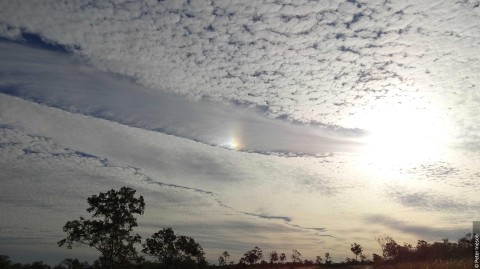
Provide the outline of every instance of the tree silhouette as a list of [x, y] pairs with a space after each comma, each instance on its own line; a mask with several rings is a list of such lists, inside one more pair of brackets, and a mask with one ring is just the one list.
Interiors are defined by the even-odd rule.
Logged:
[[285, 253], [281, 253], [279, 257], [280, 262], [283, 263], [286, 261], [286, 254]]
[[230, 253], [229, 255], [228, 251], [224, 251], [222, 254], [222, 256], [224, 259], [226, 265], [228, 262], [228, 258], [230, 257]]
[[321, 256], [316, 256], [315, 264], [316, 263], [318, 265], [322, 263], [323, 259], [322, 260]]
[[89, 264], [86, 262], [81, 262], [77, 259], [64, 259], [64, 260], [60, 262], [61, 263], [54, 267], [54, 269], [86, 269], [91, 268]]
[[5, 255], [0, 255], [0, 268], [17, 269], [22, 269], [26, 266], [24, 266], [18, 263], [13, 263], [10, 258], [9, 256]]
[[202, 265], [205, 263], [204, 253], [203, 249], [193, 238], [185, 236], [176, 236], [172, 228], [163, 228], [163, 229], [153, 234], [151, 238], [147, 238], [143, 246], [142, 252], [155, 257], [162, 263], [168, 267], [168, 266], [180, 264], [191, 265], [196, 263]]
[[89, 206], [86, 211], [93, 214], [91, 219], [86, 219], [81, 216], [79, 220], [69, 221], [63, 226], [63, 231], [67, 233], [67, 237], [57, 242], [59, 246], [65, 245], [70, 249], [74, 246], [82, 245], [92, 247], [98, 250], [101, 254], [99, 260], [102, 266], [108, 269], [119, 268], [131, 263], [138, 258], [134, 245], [140, 242], [141, 237], [137, 234], [132, 234], [133, 229], [137, 224], [134, 214], [143, 214], [145, 205], [143, 197], [136, 198], [134, 189], [127, 187], [122, 187], [119, 191], [111, 190], [106, 193], [102, 193], [92, 196], [87, 199]]
[[278, 253], [275, 250], [269, 253], [269, 255], [270, 263], [272, 264], [278, 261], [279, 259]]
[[325, 255], [325, 264], [327, 264], [327, 265], [332, 263], [331, 257], [329, 252], [326, 252]]
[[226, 263], [225, 259], [221, 254], [218, 259], [219, 266], [223, 266], [227, 264]]
[[293, 250], [292, 251], [292, 262], [295, 263], [300, 263], [302, 262], [301, 257], [302, 256], [300, 252], [295, 249]]
[[51, 267], [47, 264], [46, 264], [42, 261], [36, 261], [30, 264], [27, 264], [22, 267], [25, 269], [51, 269]]
[[7, 268], [12, 265], [12, 261], [11, 261], [9, 256], [5, 255], [0, 255], [0, 268]]
[[392, 237], [386, 236], [376, 239], [382, 248], [383, 258], [380, 260], [378, 255], [374, 255], [374, 260], [381, 262], [397, 262], [428, 261], [451, 260], [459, 260], [472, 257], [473, 249], [473, 239], [470, 232], [463, 237], [458, 239], [458, 242], [451, 242], [447, 239], [443, 239], [442, 242], [435, 242], [431, 244], [423, 240], [418, 240], [417, 244], [414, 248], [412, 245], [405, 243], [403, 246], [398, 244]]
[[385, 237], [378, 238], [376, 239], [377, 241], [380, 245], [382, 249], [384, 259], [387, 260], [394, 260], [397, 258], [398, 254], [398, 250], [400, 246], [399, 246], [393, 238], [388, 236], [383, 236]]
[[355, 243], [351, 245], [351, 250], [355, 255], [355, 261], [358, 261], [358, 255], [361, 255], [362, 253], [363, 249], [360, 244]]
[[244, 257], [244, 261], [248, 264], [254, 264], [256, 263], [263, 258], [263, 251], [257, 246], [255, 246], [254, 249], [251, 250], [245, 253], [243, 259]]

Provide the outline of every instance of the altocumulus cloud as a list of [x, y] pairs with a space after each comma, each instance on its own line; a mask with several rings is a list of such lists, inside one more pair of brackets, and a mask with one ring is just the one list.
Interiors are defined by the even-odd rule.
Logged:
[[[36, 49], [12, 43], [1, 42], [0, 92], [72, 112], [110, 120], [131, 126], [187, 138], [208, 144], [239, 150], [264, 153], [306, 154], [311, 155], [342, 151], [354, 151], [360, 144], [351, 137], [352, 130], [315, 126], [305, 126], [284, 121], [265, 118], [259, 113], [246, 108], [229, 106], [202, 101], [192, 101], [165, 93], [152, 91], [136, 84], [126, 78], [96, 70], [63, 53]], [[358, 135], [362, 135], [358, 129]]]
[[424, 190], [419, 191], [408, 188], [403, 188], [396, 186], [386, 192], [386, 196], [407, 207], [417, 208], [427, 212], [431, 211], [448, 212], [463, 212], [467, 215], [476, 212], [480, 209], [480, 202], [475, 199], [466, 199], [460, 195], [456, 196], [446, 193], [442, 193], [435, 190], [428, 191]]
[[439, 99], [442, 109], [455, 108], [447, 115], [454, 118], [463, 145], [476, 150], [478, 138], [466, 130], [478, 131], [478, 107], [479, 65], [477, 54], [479, 5], [474, 1], [404, 1], [400, 2], [384, 1], [298, 1], [294, 3], [287, 1], [218, 2], [206, 1], [124, 1], [93, 3], [86, 1], [53, 1], [45, 0], [33, 4], [29, 1], [3, 1], [0, 5], [0, 35], [12, 39], [21, 39], [24, 31], [37, 34], [58, 43], [79, 48], [79, 52], [98, 68], [133, 77], [148, 87], [189, 96], [243, 104], [260, 108], [273, 117], [282, 117], [303, 122], [319, 122], [360, 129], [365, 110], [386, 103], [392, 104], [425, 99]]
[[[464, 231], [456, 228], [470, 226], [471, 218], [459, 210], [478, 211], [477, 191], [480, 108], [479, 104], [480, 64], [478, 54], [480, 5], [474, 1], [284, 1], [100, 1], [13, 1], [0, 1], [0, 107], [2, 183], [6, 182], [3, 192], [0, 240], [17, 243], [17, 251], [26, 246], [43, 245], [31, 251], [59, 251], [45, 247], [59, 236], [59, 225], [70, 218], [67, 207], [83, 213], [85, 196], [128, 183], [150, 198], [147, 203], [158, 209], [143, 220], [146, 234], [151, 234], [162, 223], [200, 239], [212, 256], [230, 247], [239, 255], [261, 239], [265, 247], [306, 250], [314, 257], [318, 248], [334, 250], [342, 257], [349, 256], [348, 246], [352, 238], [360, 238], [367, 250], [377, 233], [388, 232], [408, 237], [411, 242], [427, 234], [432, 238], [461, 236]], [[357, 166], [356, 155], [323, 153], [352, 150], [377, 115], [385, 116], [387, 124], [393, 116], [408, 115], [400, 131], [415, 132], [409, 122], [426, 111], [433, 113], [430, 120], [446, 124], [453, 141], [449, 154], [385, 176], [377, 176]], [[64, 201], [65, 207], [55, 207], [55, 200]], [[392, 217], [391, 212], [403, 212], [403, 216]], [[400, 181], [395, 178], [398, 173], [406, 176]], [[416, 219], [419, 223], [407, 222], [405, 218]], [[365, 209], [375, 212], [365, 217]], [[45, 226], [31, 228], [43, 221]], [[309, 158], [319, 153], [323, 158]]]

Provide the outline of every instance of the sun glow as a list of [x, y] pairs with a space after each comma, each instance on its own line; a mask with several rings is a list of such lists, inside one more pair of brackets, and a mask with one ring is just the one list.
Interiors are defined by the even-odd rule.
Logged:
[[404, 168], [413, 167], [422, 163], [437, 160], [441, 158], [448, 146], [449, 140], [449, 132], [445, 120], [433, 109], [419, 108], [413, 104], [407, 105], [406, 104], [393, 106], [385, 106], [378, 108], [365, 118], [365, 125], [370, 133], [363, 141], [366, 145], [363, 151], [362, 158], [369, 168], [373, 168], [377, 171], [387, 171], [392, 176], [396, 170]]
[[239, 139], [235, 137], [230, 137], [228, 140], [221, 145], [222, 147], [233, 150], [240, 150], [242, 147]]

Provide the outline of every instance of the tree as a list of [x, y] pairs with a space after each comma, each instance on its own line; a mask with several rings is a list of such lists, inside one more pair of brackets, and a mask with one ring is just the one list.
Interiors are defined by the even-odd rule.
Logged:
[[316, 256], [315, 264], [316, 263], [318, 265], [322, 263], [323, 259], [322, 260], [321, 256]]
[[59, 263], [61, 264], [59, 264], [52, 269], [85, 269], [90, 268], [90, 264], [89, 266], [88, 262], [81, 262], [77, 259], [64, 259], [64, 260]]
[[363, 249], [360, 244], [355, 243], [353, 244], [351, 244], [351, 251], [354, 253], [355, 257], [355, 261], [358, 261], [358, 256], [362, 254]]
[[218, 260], [219, 266], [223, 266], [227, 264], [224, 257], [222, 255], [220, 256], [219, 256]]
[[228, 258], [230, 257], [230, 253], [229, 255], [228, 251], [224, 251], [221, 255], [224, 259], [226, 265], [228, 262]]
[[138, 256], [134, 245], [141, 242], [141, 237], [137, 234], [132, 234], [133, 228], [137, 226], [136, 218], [134, 214], [143, 214], [145, 205], [143, 197], [136, 198], [134, 189], [127, 187], [122, 187], [119, 191], [111, 190], [106, 193], [102, 193], [92, 196], [87, 199], [89, 206], [86, 211], [93, 214], [91, 219], [86, 219], [81, 216], [79, 220], [69, 221], [63, 226], [63, 231], [67, 233], [67, 237], [57, 242], [60, 247], [65, 245], [70, 249], [74, 246], [86, 246], [93, 247], [101, 253], [99, 260], [103, 267], [108, 269], [119, 268], [128, 264], [136, 260]]
[[88, 262], [81, 262], [77, 259], [64, 259], [64, 260], [60, 262], [61, 263], [54, 267], [54, 269], [85, 269], [90, 268], [90, 264], [89, 266]]
[[313, 260], [310, 260], [306, 259], [303, 261], [303, 265], [314, 265], [314, 264]]
[[326, 252], [325, 255], [325, 264], [328, 265], [332, 263], [331, 257], [329, 252]]
[[186, 265], [196, 263], [203, 266], [205, 263], [204, 253], [203, 249], [193, 238], [181, 235], [176, 236], [172, 228], [163, 228], [163, 229], [153, 234], [151, 238], [147, 238], [143, 246], [142, 252], [155, 257], [162, 263], [167, 266], [178, 264], [184, 264]]
[[12, 262], [9, 256], [5, 255], [0, 255], [0, 268], [7, 268], [11, 266], [12, 264]]
[[27, 264], [23, 265], [22, 269], [51, 269], [51, 267], [47, 264], [46, 264], [42, 261], [36, 261], [31, 264]]
[[275, 250], [269, 253], [270, 263], [272, 264], [278, 261], [279, 259], [278, 253]]
[[239, 260], [238, 264], [243, 265], [247, 264], [246, 263], [244, 256], [243, 258], [242, 256]]
[[285, 253], [281, 253], [279, 257], [280, 262], [283, 263], [286, 261], [286, 254]]
[[254, 249], [253, 249], [249, 251], [244, 254], [244, 259], [247, 264], [254, 264], [256, 263], [263, 258], [263, 251], [257, 246], [255, 246]]
[[393, 238], [388, 236], [384, 236], [383, 238], [378, 238], [376, 239], [377, 241], [380, 245], [382, 249], [384, 259], [387, 260], [394, 260], [398, 259], [400, 246]]
[[300, 252], [295, 249], [293, 250], [292, 251], [292, 256], [291, 256], [293, 264], [294, 263], [300, 263], [302, 262], [301, 257], [302, 256]]
[[374, 253], [373, 256], [373, 263], [376, 265], [380, 265], [384, 263], [384, 258], [379, 255]]

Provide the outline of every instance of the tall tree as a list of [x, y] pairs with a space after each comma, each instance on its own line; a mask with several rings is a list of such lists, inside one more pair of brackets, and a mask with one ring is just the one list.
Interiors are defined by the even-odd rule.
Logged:
[[225, 258], [221, 255], [220, 255], [218, 259], [219, 266], [225, 266], [226, 264]]
[[135, 214], [143, 214], [145, 205], [144, 200], [142, 196], [136, 198], [134, 189], [127, 187], [122, 187], [119, 191], [113, 190], [89, 197], [87, 201], [89, 205], [86, 212], [93, 213], [91, 219], [86, 219], [81, 216], [79, 220], [69, 221], [64, 225], [63, 230], [68, 236], [58, 242], [59, 247], [65, 245], [70, 249], [74, 246], [81, 245], [92, 247], [98, 250], [101, 254], [99, 259], [103, 267], [109, 269], [120, 268], [135, 261], [138, 257], [134, 245], [141, 242], [141, 237], [137, 234], [132, 234], [133, 230], [137, 225]]
[[301, 257], [302, 256], [300, 252], [298, 250], [294, 249], [293, 251], [292, 249], [292, 262], [295, 263], [300, 263], [302, 262]]
[[386, 236], [375, 239], [377, 240], [377, 241], [380, 245], [382, 249], [384, 259], [387, 260], [396, 260], [398, 259], [401, 246], [391, 237], [387, 236]]
[[175, 234], [172, 228], [163, 228], [163, 229], [155, 233], [149, 238], [148, 237], [143, 245], [143, 252], [157, 258], [162, 263], [167, 266], [181, 264], [191, 264], [196, 263], [200, 265], [204, 265], [205, 261], [203, 248], [193, 238]]
[[278, 253], [275, 250], [271, 252], [270, 251], [269, 256], [270, 262], [271, 264], [276, 263], [279, 259]]
[[329, 252], [326, 252], [325, 255], [325, 264], [328, 265], [332, 263], [331, 257]]
[[321, 256], [316, 256], [315, 264], [320, 265], [318, 264], [322, 264], [323, 258], [322, 260]]
[[263, 258], [263, 251], [257, 246], [256, 246], [251, 250], [249, 251], [244, 254], [244, 259], [247, 264], [254, 264], [256, 263]]
[[351, 250], [354, 254], [355, 256], [355, 260], [358, 261], [358, 256], [362, 254], [363, 249], [360, 244], [355, 243], [353, 244], [351, 244]]
[[230, 257], [230, 253], [229, 255], [228, 251], [224, 251], [222, 254], [223, 259], [224, 257], [225, 264], [228, 264], [228, 258]]
[[279, 257], [280, 262], [283, 263], [286, 261], [286, 254], [285, 253], [281, 253]]

